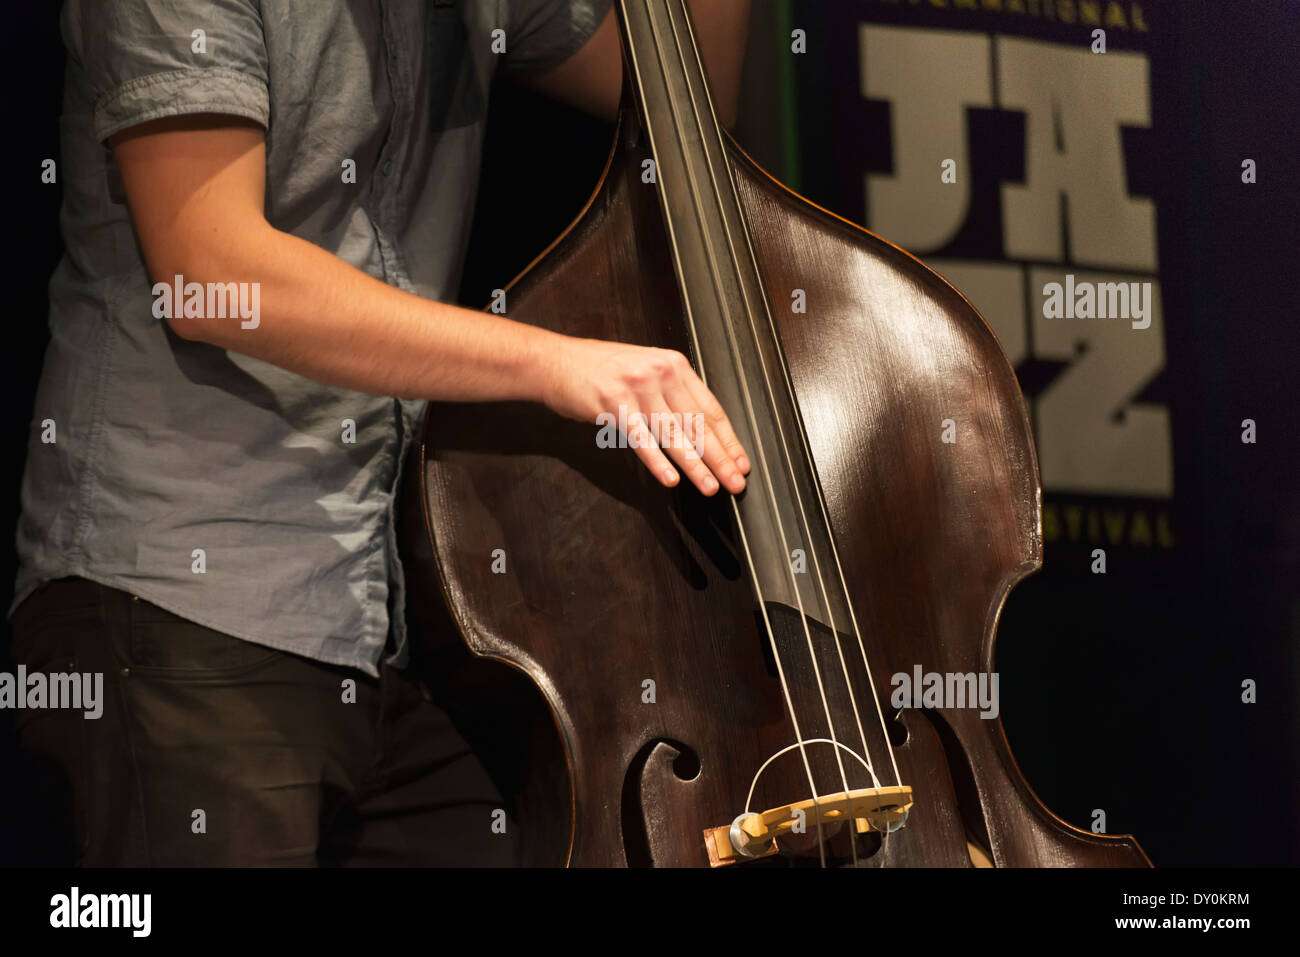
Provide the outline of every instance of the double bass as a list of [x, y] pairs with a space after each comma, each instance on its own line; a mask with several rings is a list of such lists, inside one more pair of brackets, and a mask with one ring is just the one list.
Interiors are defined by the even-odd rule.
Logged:
[[602, 447], [591, 424], [564, 421], [533, 403], [431, 403], [405, 480], [404, 554], [415, 623], [449, 664], [447, 694], [460, 694], [470, 726], [499, 733], [514, 772], [502, 773], [527, 864], [585, 866], [1143, 866], [1149, 863], [1133, 837], [1092, 834], [1058, 819], [1037, 798], [1019, 771], [1000, 723], [971, 706], [897, 707], [890, 695], [894, 675], [924, 672], [970, 678], [991, 673], [998, 616], [1010, 588], [1041, 565], [1041, 492], [1029, 418], [1012, 369], [987, 323], [955, 287], [899, 247], [798, 197], [758, 167], [718, 125], [684, 0], [616, 0], [626, 69], [624, 106], [599, 184], [571, 226], [504, 290], [508, 316], [565, 334], [681, 350], [726, 409], [753, 466], [742, 494], [705, 498], [687, 486], [659, 486], [630, 452]]

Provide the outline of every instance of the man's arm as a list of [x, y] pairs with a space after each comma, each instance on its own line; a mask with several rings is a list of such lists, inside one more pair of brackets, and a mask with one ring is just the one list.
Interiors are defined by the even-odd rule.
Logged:
[[[170, 327], [180, 336], [253, 356], [319, 381], [372, 394], [454, 401], [525, 400], [542, 402], [561, 415], [594, 423], [597, 415], [626, 404], [631, 412], [706, 414], [698, 458], [687, 458], [682, 448], [667, 453], [702, 492], [712, 495], [719, 485], [738, 492], [749, 466], [720, 405], [678, 352], [567, 337], [498, 316], [429, 300], [391, 287], [311, 243], [273, 228], [264, 217], [265, 141], [260, 125], [228, 116], [193, 114], [139, 124], [109, 139], [149, 271], [155, 281], [168, 282], [178, 273], [189, 283], [257, 281], [260, 285], [260, 324], [242, 329], [239, 319], [169, 318]], [[643, 426], [637, 455], [662, 483], [675, 486], [679, 477], [661, 450], [649, 443]]]
[[[611, 121], [617, 116], [622, 86], [622, 67], [620, 42], [615, 10], [611, 8], [598, 29], [577, 53], [552, 69], [530, 74], [521, 74], [521, 81], [542, 92], [586, 112]], [[689, 7], [719, 121], [726, 130], [732, 128], [736, 120], [743, 60], [748, 32], [750, 0], [689, 0]]]

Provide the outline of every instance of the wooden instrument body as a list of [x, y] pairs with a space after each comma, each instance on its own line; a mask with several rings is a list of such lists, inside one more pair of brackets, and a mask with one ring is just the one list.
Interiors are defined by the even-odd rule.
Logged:
[[[753, 775], [768, 757], [793, 742], [778, 681], [765, 658], [764, 631], [723, 499], [658, 487], [630, 450], [597, 448], [593, 426], [561, 420], [538, 405], [434, 403], [407, 482], [420, 513], [406, 542], [413, 600], [448, 612], [443, 627], [478, 655], [517, 668], [543, 698], [567, 772], [567, 802], [522, 823], [534, 864], [706, 866], [703, 829], [727, 824], [742, 811]], [[762, 172], [729, 139], [727, 147], [851, 595], [895, 744], [898, 767], [917, 795], [908, 825], [861, 862], [870, 866], [969, 866], [968, 832], [987, 847], [996, 865], [1143, 865], [1146, 859], [1132, 838], [1093, 835], [1060, 821], [1037, 800], [1015, 765], [999, 721], [982, 719], [977, 708], [889, 711], [892, 674], [992, 672], [996, 622], [1007, 591], [1041, 562], [1040, 487], [1028, 416], [1012, 370], [987, 324], [957, 291], [912, 256], [795, 196]], [[692, 351], [658, 201], [641, 174], [646, 150], [625, 120], [597, 190], [574, 224], [507, 289], [508, 316], [563, 333]], [[807, 778], [793, 754], [764, 771], [752, 804], [757, 811], [807, 797]], [[805, 291], [807, 313], [789, 309], [794, 289]], [[957, 441], [940, 440], [949, 419]], [[797, 860], [818, 863], [815, 849]]]

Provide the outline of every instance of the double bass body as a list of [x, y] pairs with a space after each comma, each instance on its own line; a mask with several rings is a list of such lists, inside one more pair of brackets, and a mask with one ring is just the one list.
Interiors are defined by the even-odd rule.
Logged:
[[[421, 448], [408, 473], [406, 557], [423, 627], [440, 630], [509, 678], [496, 698], [475, 685], [475, 706], [529, 748], [515, 756], [538, 772], [514, 788], [526, 861], [534, 864], [708, 866], [705, 833], [749, 809], [762, 811], [808, 798], [810, 773], [796, 749], [763, 764], [794, 743], [782, 681], [811, 683], [820, 674], [774, 660], [770, 629], [800, 631], [780, 601], [760, 608], [725, 493], [706, 500], [691, 488], [660, 488], [629, 451], [599, 447], [593, 426], [561, 420], [537, 405], [430, 404]], [[982, 719], [978, 707], [894, 711], [888, 703], [894, 673], [991, 673], [997, 617], [1008, 591], [1041, 563], [1040, 486], [1027, 411], [1012, 370], [986, 323], [960, 293], [916, 259], [872, 234], [807, 203], [767, 176], [726, 137], [727, 158], [752, 242], [753, 262], [771, 311], [853, 611], [897, 772], [915, 797], [904, 828], [854, 835], [850, 823], [809, 820], [803, 834], [781, 839], [783, 854], [739, 865], [972, 866], [971, 841], [998, 866], [1142, 866], [1147, 858], [1132, 838], [1092, 834], [1062, 822], [1042, 805], [1019, 773], [998, 720]], [[659, 195], [642, 179], [645, 133], [627, 111], [596, 192], [568, 230], [505, 290], [508, 316], [568, 335], [657, 345], [693, 355], [694, 341]], [[818, 785], [847, 773], [827, 745], [815, 745]], [[809, 642], [849, 644], [843, 624], [806, 632]], [[864, 674], [852, 680], [861, 714], [876, 718]], [[798, 289], [807, 311], [789, 308]], [[850, 787], [868, 784], [857, 767]]]

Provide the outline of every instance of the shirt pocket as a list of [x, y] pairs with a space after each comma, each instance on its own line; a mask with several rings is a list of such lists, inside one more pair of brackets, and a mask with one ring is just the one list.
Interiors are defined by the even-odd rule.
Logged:
[[[427, 90], [429, 101], [429, 129], [434, 134], [475, 125], [485, 118], [487, 107], [484, 82], [479, 79], [471, 49], [469, 33], [460, 4], [449, 0], [436, 0], [428, 5], [426, 60], [428, 69]], [[485, 34], [476, 41], [486, 44], [491, 38]]]

